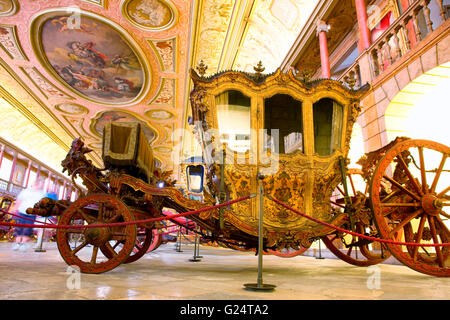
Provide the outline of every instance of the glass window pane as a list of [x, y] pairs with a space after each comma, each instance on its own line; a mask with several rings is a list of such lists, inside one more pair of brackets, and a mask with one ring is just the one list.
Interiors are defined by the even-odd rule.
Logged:
[[[264, 104], [265, 110], [264, 116], [265, 128], [269, 131], [267, 132], [270, 136], [271, 130], [279, 130], [279, 154], [287, 154], [292, 153], [298, 150], [303, 151], [303, 135], [302, 112], [302, 102], [297, 100], [286, 94], [278, 94], [265, 100]], [[274, 140], [270, 144], [274, 143]]]
[[203, 188], [203, 180], [204, 170], [203, 166], [199, 165], [195, 166], [193, 165], [189, 165], [191, 166], [187, 166], [187, 171], [186, 169], [188, 184], [188, 190], [191, 192], [198, 193], [202, 192]]
[[223, 93], [215, 97], [218, 121], [220, 141], [223, 143], [227, 143], [229, 148], [232, 150], [240, 152], [247, 152], [250, 148], [251, 120], [251, 99], [238, 91], [232, 90]]
[[331, 155], [337, 150], [341, 148], [341, 144], [343, 121], [343, 106], [333, 100], [328, 98], [325, 98], [320, 100], [313, 105], [314, 129], [314, 139], [315, 153], [324, 156]]

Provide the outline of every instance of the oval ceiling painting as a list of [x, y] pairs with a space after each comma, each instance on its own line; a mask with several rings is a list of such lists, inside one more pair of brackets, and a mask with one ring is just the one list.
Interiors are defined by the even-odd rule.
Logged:
[[122, 13], [130, 22], [141, 28], [152, 30], [162, 30], [170, 28], [176, 20], [176, 10], [170, 2], [162, 0], [125, 0], [122, 5]]
[[31, 38], [34, 50], [44, 66], [60, 81], [68, 88], [82, 97], [94, 102], [108, 104], [124, 104], [136, 101], [141, 97], [147, 86], [147, 68], [142, 58], [143, 54], [131, 38], [114, 23], [91, 13], [65, 10], [60, 9], [48, 11], [33, 20]]

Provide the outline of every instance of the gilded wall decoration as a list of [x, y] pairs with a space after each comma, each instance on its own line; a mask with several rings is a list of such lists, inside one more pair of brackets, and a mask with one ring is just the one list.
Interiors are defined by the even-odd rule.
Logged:
[[47, 99], [52, 98], [58, 98], [71, 99], [69, 96], [62, 92], [58, 89], [49, 81], [34, 67], [24, 66], [26, 67], [21, 67], [22, 70], [29, 78], [39, 90]]
[[55, 105], [55, 109], [56, 109], [61, 112], [68, 114], [75, 115], [79, 115], [88, 113], [89, 111], [86, 107], [73, 103], [62, 103]]
[[199, 26], [201, 26], [198, 32], [198, 38], [196, 42], [197, 46], [197, 50], [194, 56], [195, 61], [192, 63], [195, 65], [202, 59], [207, 66], [208, 64], [208, 72], [214, 72], [217, 70], [228, 28], [231, 18], [234, 1], [230, 0], [206, 0], [203, 4], [203, 9], [200, 16]]
[[102, 150], [103, 144], [100, 142], [96, 142], [88, 144], [89, 147], [93, 149]]
[[154, 150], [155, 152], [164, 153], [171, 153], [172, 151], [172, 149], [168, 147], [160, 146], [159, 147], [155, 147]]
[[273, 0], [271, 4], [269, 9], [273, 17], [275, 17], [286, 29], [291, 30], [295, 25], [295, 23], [299, 16], [300, 10], [292, 0]]
[[22, 49], [18, 40], [16, 28], [15, 26], [0, 25], [0, 46], [8, 55], [11, 59], [20, 60], [28, 60]]
[[154, 120], [160, 120], [158, 121], [164, 120], [168, 120], [173, 118], [174, 116], [175, 115], [166, 110], [160, 109], [152, 109], [154, 110], [149, 110], [145, 112], [145, 115], [150, 118]]
[[0, 16], [11, 16], [15, 14], [18, 10], [19, 9], [19, 5], [17, 1], [15, 0], [0, 0]]
[[161, 88], [157, 95], [150, 103], [150, 104], [155, 105], [163, 105], [173, 107], [175, 104], [175, 97], [176, 81], [175, 79], [163, 78]]
[[274, 0], [272, 1], [259, 1], [255, 3], [254, 8], [250, 17], [246, 32], [236, 54], [235, 62], [232, 68], [236, 70], [242, 70], [248, 72], [254, 72], [253, 67], [258, 61], [262, 61], [265, 67], [265, 73], [270, 73], [275, 71], [279, 67], [280, 63], [287, 53], [319, 0], [302, 1], [280, 0]]
[[126, 122], [140, 122], [145, 135], [149, 143], [153, 142], [157, 136], [156, 132], [144, 121], [140, 119], [135, 115], [125, 111], [117, 110], [110, 110], [99, 113], [92, 121], [90, 127], [92, 132], [97, 136], [102, 137], [105, 124], [111, 121]]
[[75, 19], [67, 10], [51, 10], [42, 14], [32, 22], [32, 42], [33, 48], [44, 66], [62, 83], [74, 92], [84, 98], [98, 103], [119, 104], [134, 102], [141, 96], [147, 85], [147, 69], [139, 49], [132, 39], [117, 25], [99, 16], [86, 12], [76, 13]]
[[176, 54], [177, 50], [176, 45], [176, 38], [165, 40], [148, 40], [150, 45], [157, 54], [159, 63], [161, 67], [161, 71], [166, 72], [176, 72]]
[[164, 30], [173, 26], [177, 18], [177, 11], [170, 1], [160, 0], [125, 0], [122, 4], [121, 10], [125, 18], [138, 27], [141, 28], [154, 31]]
[[98, 137], [91, 134], [84, 129], [84, 120], [86, 120], [82, 117], [76, 117], [64, 115], [62, 116], [72, 128], [75, 133], [76, 133], [76, 137], [82, 137], [85, 139], [93, 140], [97, 140], [99, 138]]
[[82, 0], [82, 1], [93, 4], [103, 7], [107, 6], [106, 5], [106, 1], [108, 0]]

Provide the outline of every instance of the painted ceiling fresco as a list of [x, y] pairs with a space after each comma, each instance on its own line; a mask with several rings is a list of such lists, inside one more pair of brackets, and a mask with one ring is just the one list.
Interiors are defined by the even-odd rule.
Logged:
[[252, 71], [252, 67], [261, 59], [268, 73], [274, 71], [280, 64], [318, 0], [82, 0], [0, 0], [0, 93], [2, 117], [0, 135], [12, 143], [36, 156], [60, 172], [59, 164], [75, 138], [81, 137], [94, 152], [89, 155], [97, 166], [102, 167], [101, 152], [102, 128], [107, 121], [139, 121], [145, 129], [145, 133], [154, 150], [155, 157], [163, 170], [174, 170], [174, 179], [179, 179], [179, 162], [190, 155], [179, 148], [180, 137], [174, 138], [173, 133], [186, 127], [190, 110], [187, 99], [191, 86], [187, 72], [202, 60], [208, 65], [207, 74], [227, 69]]

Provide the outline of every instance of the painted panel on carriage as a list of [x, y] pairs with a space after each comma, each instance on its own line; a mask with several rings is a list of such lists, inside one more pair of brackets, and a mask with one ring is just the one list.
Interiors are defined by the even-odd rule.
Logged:
[[60, 80], [82, 96], [95, 102], [106, 103], [127, 103], [137, 98], [140, 94], [145, 83], [144, 71], [139, 58], [123, 34], [105, 21], [80, 13], [78, 20], [69, 15], [62, 12], [59, 14], [52, 13], [41, 25], [41, 31], [39, 35], [39, 51], [43, 56], [41, 60], [48, 63]]

